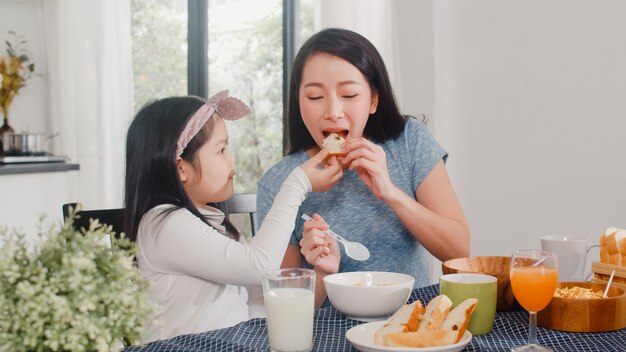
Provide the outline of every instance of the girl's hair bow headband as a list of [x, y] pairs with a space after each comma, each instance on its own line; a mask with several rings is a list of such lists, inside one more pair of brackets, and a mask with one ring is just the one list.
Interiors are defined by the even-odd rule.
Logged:
[[191, 117], [187, 122], [177, 142], [176, 157], [180, 157], [188, 144], [193, 138], [203, 127], [216, 111], [222, 118], [226, 120], [236, 120], [247, 115], [251, 112], [250, 108], [242, 101], [236, 98], [228, 96], [228, 90], [224, 90], [207, 99], [206, 103], [199, 108]]

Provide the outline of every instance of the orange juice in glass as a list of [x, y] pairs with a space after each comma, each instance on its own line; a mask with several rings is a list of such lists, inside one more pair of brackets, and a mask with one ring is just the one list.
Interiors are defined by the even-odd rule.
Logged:
[[536, 250], [522, 250], [514, 252], [511, 259], [510, 279], [513, 292], [518, 302], [530, 313], [529, 332], [529, 344], [517, 347], [511, 351], [553, 351], [549, 348], [538, 344], [537, 339], [536, 324], [537, 320], [536, 313], [544, 308], [548, 305], [552, 298], [556, 289], [558, 280], [558, 266], [556, 254], [552, 252]]
[[558, 273], [557, 269], [548, 268], [541, 266], [535, 267], [517, 267], [511, 269], [510, 278], [513, 291], [519, 303], [527, 310], [536, 312], [545, 308], [551, 300], [557, 287]]

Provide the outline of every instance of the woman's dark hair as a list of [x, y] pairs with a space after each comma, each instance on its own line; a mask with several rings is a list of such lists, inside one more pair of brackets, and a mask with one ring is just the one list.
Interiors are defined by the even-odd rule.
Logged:
[[382, 58], [371, 42], [359, 34], [350, 30], [334, 28], [330, 28], [318, 32], [306, 41], [300, 49], [294, 61], [289, 88], [288, 103], [285, 111], [287, 124], [288, 141], [287, 154], [295, 153], [300, 150], [305, 150], [316, 145], [314, 140], [304, 124], [300, 110], [299, 99], [299, 90], [303, 69], [309, 57], [317, 53], [325, 53], [344, 59], [357, 68], [364, 75], [368, 82], [371, 90], [378, 93], [378, 106], [376, 112], [370, 116], [364, 130], [364, 135], [375, 142], [383, 142], [387, 140], [396, 138], [403, 131], [405, 124], [405, 119], [401, 114], [397, 106], [387, 72]]
[[[133, 120], [127, 132], [126, 151], [125, 197], [126, 219], [125, 228], [130, 239], [135, 241], [141, 217], [148, 211], [159, 204], [170, 204], [174, 206], [162, 215], [183, 207], [208, 224], [186, 193], [179, 176], [175, 154], [177, 141], [188, 120], [206, 101], [198, 97], [189, 96], [187, 97], [170, 97], [151, 102], [142, 107]], [[210, 138], [215, 119], [211, 118], [204, 127], [189, 143], [182, 153], [181, 158], [191, 162], [198, 171], [200, 161], [196, 158], [198, 149]], [[239, 232], [226, 219], [227, 236], [239, 239]]]

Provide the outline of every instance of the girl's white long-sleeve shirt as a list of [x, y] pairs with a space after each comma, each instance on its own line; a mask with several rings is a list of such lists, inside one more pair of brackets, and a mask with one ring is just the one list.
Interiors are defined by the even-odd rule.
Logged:
[[[261, 274], [266, 271], [279, 268], [295, 225], [298, 208], [311, 188], [308, 178], [300, 168], [296, 168], [284, 182], [271, 209], [254, 237], [248, 241], [243, 239], [238, 242], [221, 234], [214, 228], [203, 222], [186, 209], [178, 209], [166, 215], [161, 214], [173, 205], [163, 204], [149, 210], [142, 218], [139, 226], [137, 239], [138, 249], [137, 262], [143, 277], [151, 282], [151, 299], [159, 305], [162, 311], [159, 318], [148, 323], [144, 342], [168, 338], [179, 335], [200, 332], [232, 326], [263, 314], [263, 310], [248, 301], [260, 299]], [[207, 209], [198, 209], [203, 213], [211, 212]]]

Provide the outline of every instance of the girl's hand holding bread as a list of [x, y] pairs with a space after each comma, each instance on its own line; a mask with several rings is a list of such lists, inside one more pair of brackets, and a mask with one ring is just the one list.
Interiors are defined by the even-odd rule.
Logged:
[[329, 150], [325, 148], [319, 152], [301, 165], [300, 166], [308, 178], [311, 184], [313, 192], [325, 192], [329, 190], [342, 178], [343, 174], [342, 168], [335, 156], [327, 159], [329, 155]]

